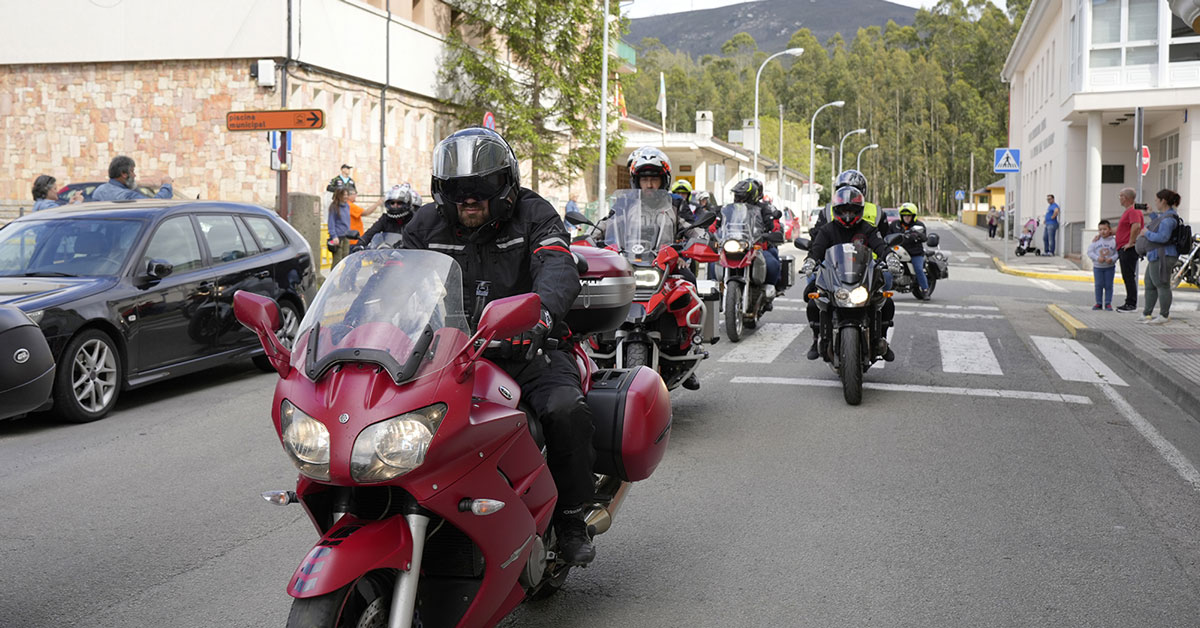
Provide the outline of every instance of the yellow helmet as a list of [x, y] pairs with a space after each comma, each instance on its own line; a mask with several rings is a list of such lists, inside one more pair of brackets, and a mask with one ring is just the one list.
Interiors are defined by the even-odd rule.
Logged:
[[670, 192], [690, 196], [693, 191], [692, 185], [686, 179], [680, 179], [671, 187]]
[[914, 203], [908, 202], [904, 202], [899, 208], [899, 215], [909, 214], [915, 216], [919, 213], [918, 208]]

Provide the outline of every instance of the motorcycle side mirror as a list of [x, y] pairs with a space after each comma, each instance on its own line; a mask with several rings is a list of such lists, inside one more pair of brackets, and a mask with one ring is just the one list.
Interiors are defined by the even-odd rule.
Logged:
[[765, 239], [769, 242], [775, 244], [781, 244], [785, 242], [784, 234], [780, 232], [771, 232], [766, 235]]
[[566, 212], [565, 217], [566, 221], [574, 225], [586, 225], [595, 226], [586, 216], [579, 212], [576, 211]]
[[541, 301], [537, 294], [527, 293], [494, 300], [484, 308], [477, 326], [476, 337], [487, 340], [511, 337], [530, 330], [538, 323], [541, 312]]
[[903, 238], [903, 234], [898, 233], [888, 234], [884, 239], [887, 244], [891, 246], [897, 245]]
[[258, 335], [268, 361], [281, 377], [285, 377], [291, 370], [288, 350], [274, 333], [280, 326], [279, 308], [275, 301], [265, 296], [240, 290], [234, 293], [234, 314], [238, 321]]
[[927, 244], [931, 247], [937, 247], [940, 241], [939, 234], [933, 233], [928, 235]]
[[718, 217], [716, 213], [709, 210], [704, 210], [697, 215], [695, 217], [694, 227], [706, 228], [715, 222]]
[[810, 246], [810, 240], [806, 238], [797, 238], [794, 242], [795, 247], [801, 250], [808, 251]]

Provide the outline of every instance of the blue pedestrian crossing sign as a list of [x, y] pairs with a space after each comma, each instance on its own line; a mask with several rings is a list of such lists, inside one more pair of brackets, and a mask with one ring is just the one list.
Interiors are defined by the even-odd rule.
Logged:
[[994, 162], [993, 173], [1020, 173], [1020, 150], [1015, 148], [998, 148], [994, 150]]
[[955, 195], [955, 200], [960, 201], [964, 200], [965, 198], [965, 192], [962, 190], [956, 190]]

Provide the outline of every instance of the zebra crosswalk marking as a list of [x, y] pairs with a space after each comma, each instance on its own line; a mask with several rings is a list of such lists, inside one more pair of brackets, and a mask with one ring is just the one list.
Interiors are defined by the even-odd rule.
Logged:
[[1117, 386], [1129, 385], [1098, 358], [1076, 340], [1050, 337], [1030, 336], [1031, 340], [1040, 352], [1063, 380], [1093, 383], [1105, 383]]
[[1004, 375], [1000, 367], [985, 332], [938, 330], [937, 334], [942, 361], [942, 371], [949, 373], [957, 373], [987, 375]]
[[720, 362], [760, 363], [772, 363], [808, 326], [804, 324], [791, 324], [767, 323], [762, 325], [742, 341], [731, 351], [719, 359]]
[[944, 312], [930, 312], [912, 311], [904, 309], [897, 309], [896, 315], [915, 316], [932, 318], [961, 319], [965, 320], [976, 319], [992, 320], [1006, 318], [1001, 314], [982, 314], [966, 313]]

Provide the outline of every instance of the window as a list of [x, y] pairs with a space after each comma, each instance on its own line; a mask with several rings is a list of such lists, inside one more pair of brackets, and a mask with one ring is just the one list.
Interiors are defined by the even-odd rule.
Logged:
[[242, 220], [235, 220], [240, 235], [242, 240], [246, 245], [250, 255], [257, 254], [260, 250], [249, 230]]
[[247, 257], [249, 253], [233, 216], [225, 215], [203, 215], [197, 217], [202, 232], [212, 258], [217, 263], [233, 261]]
[[1200, 61], [1200, 37], [1195, 34], [1190, 26], [1177, 16], [1172, 16], [1171, 31], [1171, 41], [1169, 49], [1169, 62], [1173, 63], [1193, 61]]
[[1099, 44], [1116, 43], [1120, 41], [1121, 10], [1121, 0], [1092, 0], [1092, 44]]
[[1102, 165], [1101, 174], [1101, 184], [1125, 184], [1124, 173], [1125, 165]]
[[1158, 22], [1159, 0], [1092, 0], [1092, 32], [1090, 57], [1092, 67], [1099, 68], [1156, 64], [1158, 60]]
[[247, 216], [243, 219], [257, 238], [263, 249], [268, 251], [280, 249], [286, 247], [286, 241], [280, 233], [277, 228], [269, 219], [258, 217], [251, 217]]
[[191, 220], [185, 215], [166, 220], [160, 225], [151, 239], [143, 258], [143, 264], [139, 271], [143, 272], [151, 259], [164, 260], [173, 266], [173, 275], [194, 270], [202, 266], [202, 258]]
[[1174, 133], [1159, 140], [1158, 145], [1161, 164], [1159, 168], [1159, 187], [1177, 191], [1183, 172], [1183, 164], [1179, 157], [1179, 133]]

